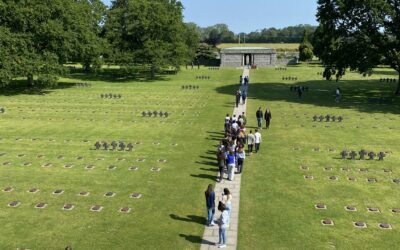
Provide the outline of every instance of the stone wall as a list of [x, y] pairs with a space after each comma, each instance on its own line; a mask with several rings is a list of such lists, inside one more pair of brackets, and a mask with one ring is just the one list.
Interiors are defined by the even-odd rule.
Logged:
[[[258, 67], [272, 67], [276, 65], [277, 61], [277, 55], [275, 54], [253, 54], [254, 58], [254, 64]], [[244, 65], [242, 65], [243, 59], [243, 54], [230, 54], [232, 53], [227, 54], [221, 53], [221, 67], [240, 67]]]
[[241, 67], [242, 65], [243, 55], [241, 54], [221, 54], [221, 67]]
[[254, 64], [258, 66], [256, 67], [270, 67], [275, 66], [276, 62], [276, 54], [254, 54]]

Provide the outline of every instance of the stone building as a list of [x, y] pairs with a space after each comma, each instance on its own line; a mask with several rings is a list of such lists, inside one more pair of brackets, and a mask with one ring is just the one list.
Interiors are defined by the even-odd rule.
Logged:
[[266, 48], [258, 47], [235, 47], [231, 48], [222, 49], [220, 53], [221, 61], [221, 67], [240, 67], [248, 65], [254, 65], [258, 67], [271, 67], [276, 65], [277, 58], [277, 54], [275, 49]]

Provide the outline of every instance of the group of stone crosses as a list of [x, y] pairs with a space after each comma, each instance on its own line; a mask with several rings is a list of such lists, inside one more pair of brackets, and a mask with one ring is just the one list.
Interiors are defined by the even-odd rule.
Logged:
[[318, 122], [323, 122], [325, 119], [325, 122], [330, 122], [330, 121], [334, 122], [339, 121], [337, 122], [341, 122], [343, 121], [343, 117], [341, 116], [337, 116], [337, 117], [333, 115], [334, 116], [332, 116], [328, 114], [328, 115], [325, 116], [321, 115], [320, 116], [314, 115], [313, 117], [313, 121], [315, 122], [320, 121]]
[[86, 83], [75, 83], [75, 86], [78, 87], [92, 87], [92, 84]]
[[94, 145], [96, 150], [100, 150], [102, 148], [105, 150], [110, 150], [114, 151], [119, 149], [121, 151], [125, 151], [126, 148], [128, 152], [133, 150], [133, 144], [131, 143], [125, 144], [125, 142], [121, 141], [113, 141], [109, 144], [106, 142], [101, 141], [97, 141]]
[[201, 76], [196, 76], [196, 79], [205, 80], [207, 80], [211, 78], [212, 77], [208, 76], [200, 75]]
[[220, 68], [218, 67], [210, 67], [207, 69], [212, 70], [220, 70]]
[[164, 117], [167, 118], [169, 117], [169, 113], [168, 112], [158, 111], [152, 111], [154, 112], [150, 111], [143, 111], [142, 114], [143, 117], [149, 116], [147, 117], [153, 117], [151, 116], [155, 117], [159, 116], [160, 118]]
[[120, 94], [114, 94], [110, 93], [108, 94], [102, 94], [100, 95], [102, 99], [103, 98], [110, 99], [115, 98], [113, 99], [118, 99], [122, 98], [122, 95]]
[[290, 77], [282, 77], [282, 80], [285, 81], [296, 81], [299, 79], [297, 77], [293, 77], [289, 76]]
[[[365, 160], [365, 156], [369, 156], [369, 160], [374, 160], [376, 156], [378, 157], [379, 161], [383, 161], [384, 157], [386, 157], [386, 154], [383, 152], [379, 152], [377, 155], [375, 152], [371, 151], [369, 152], [363, 149], [362, 150], [358, 152], [359, 158], [361, 160]], [[346, 159], [349, 156], [351, 160], [355, 160], [357, 156], [357, 152], [356, 151], [352, 151], [348, 152], [347, 150], [343, 150], [340, 154], [342, 159]]]
[[392, 83], [396, 83], [397, 81], [397, 79], [383, 78], [382, 79], [381, 77], [380, 82]]
[[275, 70], [280, 71], [287, 71], [287, 68], [281, 67], [277, 67], [279, 68], [275, 68]]
[[309, 91], [309, 87], [305, 86], [307, 87], [301, 86], [290, 86], [290, 91], [292, 92], [294, 92], [292, 91], [297, 92], [300, 87], [301, 89], [302, 92], [307, 92]]
[[5, 113], [5, 108], [4, 107], [0, 107], [0, 113]]
[[199, 89], [199, 86], [197, 85], [183, 85], [182, 88], [183, 90], [187, 89], [185, 90], [192, 90], [190, 89], [197, 90]]

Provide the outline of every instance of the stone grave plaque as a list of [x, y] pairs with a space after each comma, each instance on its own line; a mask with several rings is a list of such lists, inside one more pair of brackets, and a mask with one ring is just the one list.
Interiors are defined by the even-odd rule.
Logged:
[[132, 198], [136, 199], [140, 199], [142, 196], [142, 194], [138, 193], [133, 193], [129, 196]]
[[39, 203], [35, 205], [35, 208], [41, 209], [45, 209], [43, 208], [47, 207], [47, 204], [45, 203]]
[[379, 228], [388, 230], [392, 229], [392, 228], [391, 224], [385, 223], [380, 223], [379, 226]]
[[333, 226], [334, 224], [333, 220], [329, 219], [325, 219], [321, 221], [322, 224], [328, 226]]
[[53, 194], [58, 195], [62, 194], [63, 192], [64, 194], [64, 190], [58, 189], [56, 190], [55, 191], [54, 189]]
[[87, 196], [91, 193], [84, 191], [82, 191], [78, 194], [81, 196]]
[[354, 226], [358, 228], [367, 228], [367, 224], [365, 222], [357, 221], [359, 222], [354, 222]]
[[100, 212], [103, 208], [103, 206], [99, 205], [95, 205], [91, 207], [90, 210], [91, 211], [96, 212]]
[[76, 207], [72, 204], [65, 204], [62, 209], [62, 210], [66, 210], [69, 211], [74, 209]]
[[127, 207], [122, 207], [122, 209], [121, 207], [119, 211], [122, 213], [130, 213], [131, 212], [131, 208]]
[[324, 204], [316, 204], [314, 207], [317, 209], [327, 209], [327, 206]]
[[346, 205], [348, 206], [345, 206], [345, 210], [348, 211], [354, 212], [357, 211], [356, 207], [350, 205]]
[[113, 192], [108, 192], [104, 193], [104, 196], [107, 197], [114, 197], [115, 195], [115, 193]]
[[9, 205], [7, 206], [12, 207], [17, 207], [22, 203], [19, 201], [13, 201], [7, 204]]

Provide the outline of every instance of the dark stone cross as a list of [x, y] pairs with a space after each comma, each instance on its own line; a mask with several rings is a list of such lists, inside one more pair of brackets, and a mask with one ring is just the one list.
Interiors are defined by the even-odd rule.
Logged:
[[132, 143], [128, 143], [127, 146], [128, 151], [132, 151], [133, 149], [133, 144]]
[[370, 160], [374, 160], [376, 156], [376, 154], [372, 151], [368, 153], [369, 159]]
[[379, 152], [378, 155], [379, 161], [383, 161], [385, 156], [386, 156], [384, 152]]
[[101, 144], [98, 140], [95, 144], [96, 151], [97, 150], [99, 150], [101, 146]]
[[345, 150], [343, 150], [340, 154], [342, 158], [342, 159], [346, 159], [347, 155], [348, 157], [348, 152]]
[[119, 141], [119, 146], [121, 151], [124, 151], [126, 147], [125, 143], [121, 141], [120, 143]]
[[322, 115], [319, 116], [319, 121], [322, 122], [323, 122], [324, 118], [324, 116]]
[[314, 115], [313, 118], [313, 122], [316, 122], [318, 120], [318, 116], [316, 115]]
[[351, 160], [355, 160], [355, 158], [357, 155], [358, 154], [354, 151], [351, 151], [349, 155], [350, 155], [351, 159]]
[[109, 146], [107, 142], [104, 142], [103, 144], [104, 150], [108, 150], [109, 148]]
[[116, 150], [118, 145], [116, 141], [112, 141], [111, 144], [113, 152], [114, 151]]
[[365, 156], [367, 155], [367, 151], [363, 149], [360, 151], [359, 150], [360, 160], [365, 160]]
[[331, 118], [329, 114], [325, 116], [326, 122], [330, 122], [330, 118]]

